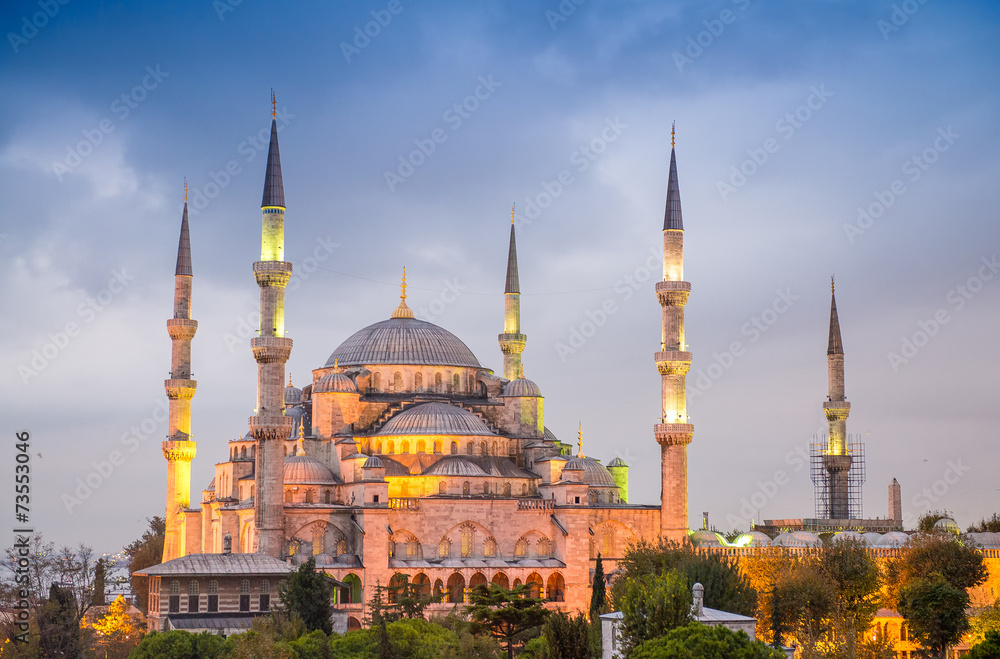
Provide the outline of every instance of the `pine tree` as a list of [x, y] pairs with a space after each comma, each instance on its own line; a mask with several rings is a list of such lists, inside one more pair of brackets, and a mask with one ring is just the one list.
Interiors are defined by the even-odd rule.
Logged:
[[51, 583], [48, 599], [41, 609], [39, 617], [39, 631], [43, 656], [50, 657], [78, 657], [82, 650], [80, 631], [75, 598], [70, 590], [61, 588], [55, 583]]
[[94, 606], [102, 606], [106, 605], [105, 592], [105, 585], [107, 565], [106, 559], [103, 558], [96, 560], [95, 567], [94, 579], [92, 588], [91, 603]]
[[279, 596], [284, 609], [289, 613], [297, 613], [310, 632], [318, 629], [328, 635], [332, 633], [330, 594], [330, 583], [324, 573], [315, 571], [315, 558], [311, 557], [299, 567], [282, 585]]
[[590, 617], [591, 621], [597, 621], [600, 615], [606, 612], [607, 604], [606, 589], [606, 585], [601, 554], [599, 552], [596, 562], [592, 585], [592, 594], [590, 606]]

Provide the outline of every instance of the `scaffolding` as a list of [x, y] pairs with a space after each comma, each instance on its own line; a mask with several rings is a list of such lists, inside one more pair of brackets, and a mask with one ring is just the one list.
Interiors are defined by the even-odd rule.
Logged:
[[[826, 467], [824, 459], [828, 454], [828, 441], [825, 435], [821, 437], [814, 436], [810, 448], [810, 474], [814, 487], [815, 516], [819, 519], [831, 519], [830, 502], [830, 475]], [[849, 519], [863, 519], [863, 506], [862, 487], [866, 479], [865, 456], [865, 444], [856, 436], [848, 435], [847, 453], [852, 459], [848, 474], [848, 501]]]

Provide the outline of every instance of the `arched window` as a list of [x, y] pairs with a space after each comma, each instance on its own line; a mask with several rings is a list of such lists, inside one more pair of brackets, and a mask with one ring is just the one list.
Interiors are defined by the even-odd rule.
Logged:
[[393, 454], [395, 451], [394, 441], [390, 440], [389, 440], [386, 445], [386, 453], [389, 454]]
[[402, 376], [400, 372], [395, 372], [393, 378], [393, 391], [397, 393], [402, 391], [403, 387]]
[[331, 501], [331, 492], [328, 490], [324, 490], [324, 500], [324, 504], [329, 504]]
[[170, 583], [170, 589], [169, 593], [172, 595], [180, 593], [180, 585], [179, 581], [175, 580]]
[[419, 372], [414, 375], [414, 387], [416, 391], [420, 392], [423, 388], [423, 380], [422, 373]]
[[241, 581], [240, 589], [240, 593], [250, 593], [250, 581], [245, 579]]
[[266, 593], [270, 592], [270, 586], [268, 580], [265, 579], [260, 582], [260, 593]]
[[537, 542], [537, 556], [540, 558], [545, 558], [549, 557], [550, 553], [550, 541], [546, 538], [539, 538]]
[[506, 574], [502, 572], [497, 572], [493, 577], [491, 582], [505, 589], [509, 589], [509, 580]]
[[505, 484], [504, 482], [504, 496], [510, 497], [511, 495], [511, 484], [510, 482], [506, 482]]
[[372, 388], [378, 391], [381, 387], [381, 375], [378, 371], [372, 375]]
[[463, 495], [468, 497], [471, 493], [471, 485], [469, 481], [465, 481], [464, 483], [463, 481]]
[[556, 572], [549, 576], [546, 591], [546, 600], [554, 602], [563, 602], [565, 594], [565, 583], [564, 579], [560, 573]]
[[467, 443], [466, 451], [467, 455], [474, 455], [475, 451], [474, 441], [473, 443], [471, 441]]
[[449, 579], [447, 584], [448, 596], [448, 603], [464, 603], [465, 585], [465, 581], [463, 576], [458, 573], [454, 573]]
[[480, 453], [482, 457], [486, 457], [488, 454], [487, 443], [483, 440], [480, 445]]
[[602, 554], [606, 557], [615, 557], [616, 541], [616, 535], [614, 527], [609, 525], [604, 527], [603, 532]]
[[313, 503], [314, 493], [313, 494], [313, 489], [310, 488], [306, 490], [305, 495], [305, 502], [310, 504]]
[[537, 573], [532, 572], [527, 578], [525, 584], [527, 588], [527, 595], [532, 598], [540, 598], [542, 594], [543, 584], [541, 576]]
[[426, 444], [425, 440], [418, 440], [416, 447], [416, 453], [426, 453]]
[[442, 381], [443, 381], [442, 375], [439, 371], [435, 375], [435, 391], [438, 393], [444, 393]]
[[247, 457], [247, 452], [246, 446], [243, 446], [240, 452], [240, 458], [242, 459], [246, 459]]
[[391, 538], [388, 542], [388, 555], [390, 559], [395, 557], [395, 546], [396, 544]]
[[522, 496], [526, 496], [528, 493], [528, 484], [526, 483], [522, 483]]
[[450, 558], [451, 554], [451, 542], [449, 538], [445, 537], [440, 541], [439, 546], [439, 558]]
[[373, 453], [377, 454], [381, 453], [382, 445], [380, 441], [375, 441], [373, 449]]
[[498, 451], [498, 445], [497, 441], [494, 441], [492, 445], [492, 454], [496, 456], [500, 455], [499, 454]]
[[517, 541], [515, 545], [514, 552], [515, 557], [521, 558], [526, 557], [527, 553], [527, 540], [522, 537]]
[[483, 485], [483, 494], [485, 495], [489, 495], [490, 491], [490, 483], [488, 482], [484, 482]]
[[460, 378], [458, 374], [456, 373], [453, 377], [453, 388], [456, 393], [460, 390]]
[[440, 495], [442, 495], [446, 494], [447, 490], [447, 485], [445, 481], [440, 481], [439, 483], [438, 490]]
[[455, 455], [459, 453], [458, 444], [456, 441], [452, 441], [451, 444], [451, 454]]
[[348, 544], [345, 538], [342, 537], [337, 540], [336, 547], [336, 551], [338, 556], [344, 555], [348, 553]]
[[486, 539], [484, 546], [484, 553], [485, 557], [496, 557], [497, 553], [497, 542], [492, 536]]
[[195, 595], [199, 594], [199, 582], [196, 580], [189, 581], [188, 595]]
[[218, 580], [210, 580], [208, 588], [208, 594], [218, 594]]
[[440, 441], [435, 441], [433, 447], [434, 445], [434, 453], [439, 454], [443, 453], [442, 452], [442, 442]]
[[408, 559], [414, 559], [422, 557], [422, 553], [420, 549], [420, 545], [416, 538], [411, 537], [406, 545], [406, 555]]
[[470, 524], [462, 525], [461, 532], [461, 558], [469, 558], [473, 556], [475, 535], [475, 528]]
[[405, 440], [401, 442], [401, 446], [400, 451], [403, 454], [408, 454], [409, 452], [409, 442]]
[[429, 598], [431, 594], [431, 583], [429, 577], [423, 573], [419, 573], [414, 576], [411, 582], [415, 596], [416, 595], [423, 598]]

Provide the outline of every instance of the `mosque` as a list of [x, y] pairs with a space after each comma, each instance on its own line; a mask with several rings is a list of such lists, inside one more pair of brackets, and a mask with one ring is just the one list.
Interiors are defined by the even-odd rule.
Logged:
[[662, 311], [662, 330], [653, 359], [661, 376], [662, 409], [649, 411], [660, 452], [662, 489], [658, 505], [629, 503], [628, 466], [619, 457], [605, 463], [558, 439], [544, 424], [545, 398], [539, 385], [524, 377], [520, 359], [528, 340], [520, 329], [519, 284], [514, 225], [511, 229], [504, 290], [503, 327], [498, 339], [503, 369], [498, 373], [483, 364], [462, 340], [440, 326], [416, 318], [406, 302], [405, 271], [399, 305], [387, 304], [386, 316], [346, 337], [314, 370], [307, 385], [295, 388], [284, 368], [293, 346], [284, 329], [284, 292], [293, 268], [284, 258], [285, 203], [276, 124], [273, 113], [263, 192], [261, 258], [251, 267], [260, 289], [260, 328], [249, 346], [258, 365], [257, 405], [244, 437], [231, 441], [197, 507], [191, 500], [190, 465], [196, 454], [190, 411], [197, 384], [191, 377], [191, 344], [198, 326], [191, 316], [193, 277], [191, 239], [185, 199], [175, 275], [174, 317], [166, 322], [173, 346], [170, 378], [164, 382], [170, 405], [169, 434], [162, 447], [167, 466], [165, 564], [204, 554], [250, 554], [295, 564], [315, 556], [316, 565], [342, 584], [340, 603], [351, 612], [351, 627], [359, 622], [372, 587], [406, 575], [418, 591], [438, 596], [447, 607], [467, 600], [468, 589], [484, 583], [519, 585], [561, 608], [588, 610], [594, 564], [600, 554], [609, 573], [630, 542], [641, 538], [682, 540], [688, 536], [687, 447], [694, 434], [686, 412], [685, 380], [691, 361], [684, 337], [684, 311], [691, 285], [683, 279], [683, 226], [675, 155], [672, 139], [663, 230], [663, 275], [654, 290]]

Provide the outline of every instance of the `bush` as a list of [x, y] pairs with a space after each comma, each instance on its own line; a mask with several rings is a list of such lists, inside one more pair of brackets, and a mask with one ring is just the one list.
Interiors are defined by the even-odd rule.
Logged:
[[744, 632], [734, 632], [724, 627], [710, 627], [695, 622], [672, 630], [662, 637], [643, 642], [629, 655], [629, 659], [700, 659], [708, 656], [714, 659], [783, 659], [784, 654], [767, 646], [759, 641], [751, 641]]
[[196, 634], [178, 630], [164, 632], [153, 632], [144, 638], [139, 644], [129, 655], [129, 659], [221, 659], [228, 656], [232, 648], [231, 643], [219, 636], [203, 632]]

